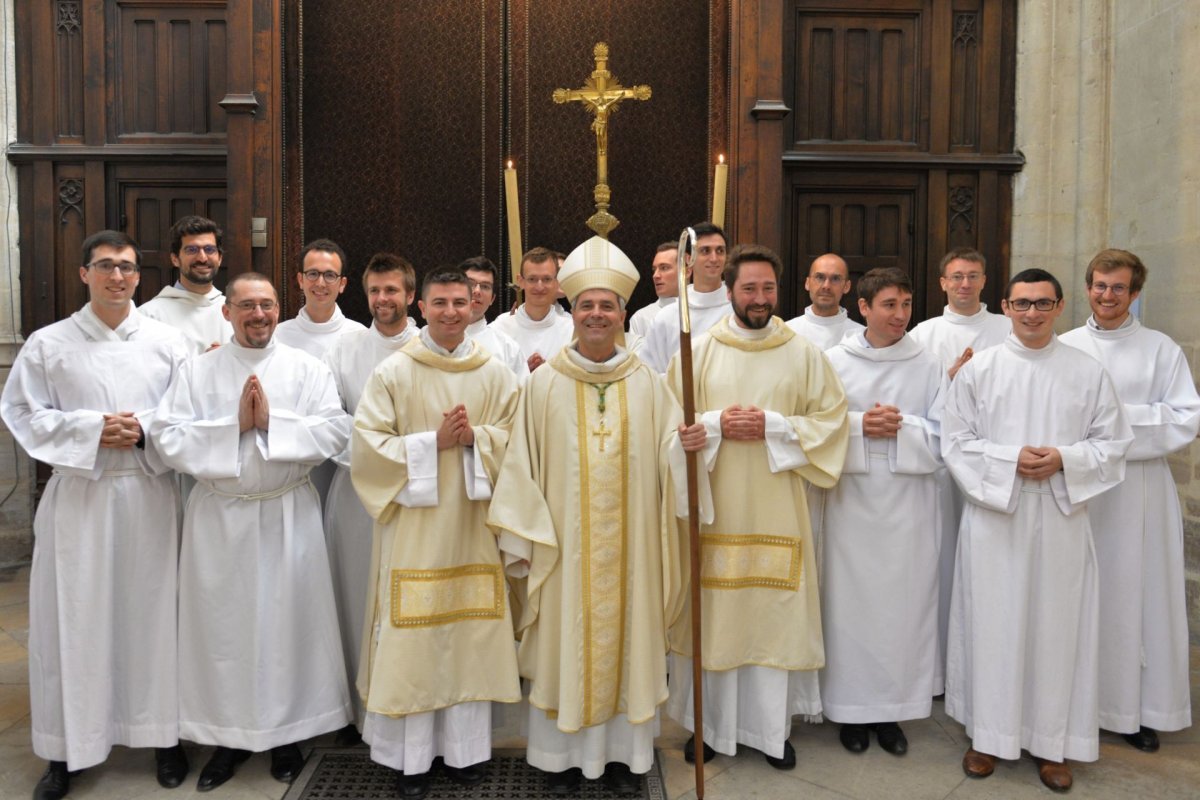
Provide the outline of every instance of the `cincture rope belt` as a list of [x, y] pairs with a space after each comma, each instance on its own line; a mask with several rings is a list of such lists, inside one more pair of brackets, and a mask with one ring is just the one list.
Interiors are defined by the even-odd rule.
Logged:
[[[143, 476], [147, 474], [142, 469], [130, 468], [128, 469], [119, 469], [105, 470], [101, 472], [99, 477], [105, 478], [114, 477]], [[55, 468], [51, 473], [55, 475], [66, 476], [74, 475], [77, 473], [67, 473]]]
[[214, 493], [222, 496], [246, 500], [265, 500], [277, 498], [305, 485], [311, 485], [311, 478], [307, 476], [277, 489], [256, 493], [236, 493], [224, 491], [217, 488], [212, 484], [206, 481], [199, 482]]

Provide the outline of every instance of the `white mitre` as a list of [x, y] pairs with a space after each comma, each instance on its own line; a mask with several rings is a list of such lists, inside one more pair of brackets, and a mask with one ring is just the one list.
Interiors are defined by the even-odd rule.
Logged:
[[572, 305], [581, 292], [591, 289], [605, 289], [613, 291], [624, 301], [628, 301], [640, 277], [638, 270], [626, 254], [609, 241], [598, 236], [593, 236], [573, 250], [566, 258], [558, 275], [560, 286]]

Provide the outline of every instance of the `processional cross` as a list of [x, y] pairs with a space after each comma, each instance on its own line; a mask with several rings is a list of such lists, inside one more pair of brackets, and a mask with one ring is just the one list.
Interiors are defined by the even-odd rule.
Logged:
[[608, 179], [607, 159], [608, 149], [608, 119], [610, 114], [616, 111], [619, 103], [626, 98], [648, 100], [651, 96], [651, 86], [639, 85], [627, 88], [622, 86], [607, 68], [609, 49], [607, 43], [599, 42], [594, 47], [595, 69], [582, 88], [570, 90], [566, 89], [554, 89], [553, 101], [559, 104], [576, 101], [583, 103], [587, 111], [594, 116], [591, 127], [596, 136], [597, 152], [597, 181], [594, 191], [595, 212], [587, 221], [588, 227], [601, 237], [607, 239], [609, 234], [620, 222], [608, 211], [611, 195]]

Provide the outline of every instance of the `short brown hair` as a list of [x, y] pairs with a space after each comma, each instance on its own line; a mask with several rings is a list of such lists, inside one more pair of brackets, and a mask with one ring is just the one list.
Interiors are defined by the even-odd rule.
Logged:
[[906, 272], [896, 267], [873, 268], [859, 279], [857, 291], [858, 298], [865, 301], [871, 307], [874, 297], [884, 289], [894, 287], [911, 295], [913, 293], [911, 280]]
[[379, 274], [391, 272], [398, 272], [402, 273], [405, 290], [410, 293], [414, 293], [416, 289], [416, 278], [414, 266], [406, 259], [398, 255], [387, 252], [381, 252], [372, 256], [364, 270], [362, 280], [364, 291], [367, 291], [367, 277], [371, 274]]
[[133, 248], [136, 264], [141, 267], [142, 254], [136, 242], [126, 232], [113, 230], [101, 230], [87, 237], [82, 245], [82, 263], [85, 267], [90, 263], [93, 250], [100, 246], [106, 246], [116, 249]]
[[727, 289], [732, 290], [739, 274], [741, 265], [750, 262], [763, 262], [771, 264], [777, 283], [781, 279], [783, 268], [781, 260], [775, 252], [766, 246], [754, 244], [737, 245], [728, 252], [723, 274], [723, 278]]
[[558, 254], [548, 248], [539, 246], [531, 249], [523, 254], [518, 272], [523, 278], [523, 268], [525, 263], [541, 264], [550, 261], [555, 261], [557, 270], [557, 262]]
[[953, 249], [946, 253], [941, 260], [939, 267], [939, 277], [945, 277], [945, 269], [952, 261], [961, 259], [969, 262], [978, 263], [986, 273], [986, 257], [976, 249], [963, 247]]
[[308, 253], [315, 251], [330, 253], [336, 255], [339, 260], [339, 266], [342, 276], [345, 276], [348, 266], [346, 254], [339, 244], [330, 239], [324, 238], [319, 238], [310, 242], [302, 249], [299, 259], [299, 273], [304, 271], [303, 263]]
[[1129, 251], [1118, 249], [1105, 249], [1093, 257], [1086, 270], [1085, 277], [1086, 285], [1090, 288], [1093, 281], [1093, 273], [1098, 271], [1103, 275], [1124, 267], [1128, 267], [1133, 271], [1129, 289], [1131, 293], [1141, 292], [1148, 274], [1148, 270], [1138, 256]]
[[176, 221], [170, 230], [171, 252], [176, 255], [181, 255], [183, 237], [197, 236], [208, 233], [213, 234], [219, 252], [223, 254], [223, 233], [221, 229], [213, 220], [197, 215], [187, 215]]
[[277, 298], [278, 294], [276, 289], [270, 278], [264, 274], [252, 271], [248, 271], [234, 274], [229, 280], [225, 288], [226, 304], [231, 304], [231, 299], [237, 286], [242, 283], [249, 282], [262, 282], [267, 283], [271, 287]]

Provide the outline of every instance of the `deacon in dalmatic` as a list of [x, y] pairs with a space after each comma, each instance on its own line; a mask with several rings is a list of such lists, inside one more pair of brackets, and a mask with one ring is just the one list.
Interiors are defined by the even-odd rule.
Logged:
[[871, 728], [883, 749], [897, 756], [907, 752], [908, 741], [897, 722], [930, 716], [932, 688], [937, 672], [938, 550], [941, 537], [936, 474], [941, 467], [939, 431], [945, 379], [941, 363], [905, 333], [912, 311], [912, 285], [906, 273], [891, 267], [868, 271], [858, 282], [858, 306], [867, 324], [864, 331], [847, 337], [826, 353], [843, 384], [849, 404], [850, 439], [842, 475], [835, 487], [824, 492], [821, 515], [821, 583], [826, 665], [821, 674], [821, 697], [826, 717], [841, 724], [840, 741], [851, 753], [867, 750]]
[[[326, 352], [323, 360], [332, 372], [343, 407], [351, 416], [355, 413], [364, 387], [376, 367], [411, 341], [420, 328], [406, 313], [416, 293], [416, 278], [413, 266], [401, 256], [385, 252], [374, 255], [366, 266], [362, 280], [372, 321], [370, 328], [350, 330], [342, 334]], [[325, 531], [348, 678], [354, 682], [358, 673], [368, 586], [372, 579], [371, 569], [373, 520], [358, 498], [351, 479], [349, 447], [334, 459], [337, 466], [325, 503]], [[338, 743], [345, 746], [357, 743], [365, 716], [359, 692], [352, 690], [351, 697], [356, 727], [348, 727], [339, 733]]]
[[1016, 274], [1007, 285], [1003, 305], [1014, 331], [1003, 344], [978, 353], [960, 369], [952, 383], [943, 413], [942, 456], [967, 500], [961, 522], [950, 619], [945, 711], [964, 725], [972, 743], [962, 762], [968, 776], [983, 778], [993, 773], [996, 758], [1017, 759], [1025, 749], [1037, 760], [1041, 781], [1053, 790], [1066, 791], [1074, 781], [1065, 760], [1093, 761], [1098, 758], [1097, 682], [1099, 592], [1096, 555], [1088, 515], [1089, 503], [1121, 482], [1133, 436], [1110, 376], [1097, 360], [1057, 340], [1052, 325], [1062, 311], [1062, 285], [1047, 271], [1032, 268]]
[[[667, 629], [681, 611], [680, 535], [665, 454], [681, 420], [680, 409], [657, 374], [616, 343], [624, 322], [624, 306], [639, 277], [627, 255], [605, 240], [594, 236], [567, 256], [561, 275], [563, 288], [572, 303], [576, 342], [560, 350], [528, 380], [488, 521], [498, 533], [512, 575], [527, 575], [528, 598], [518, 625], [521, 675], [530, 681], [528, 763], [546, 772], [549, 790], [568, 794], [577, 791], [582, 777], [601, 778], [615, 791], [634, 792], [652, 765], [658, 708], [667, 698], [666, 661]], [[694, 448], [702, 431], [695, 425], [684, 441]]]
[[[706, 760], [717, 751], [733, 756], [740, 742], [764, 753], [771, 766], [787, 770], [795, 766], [795, 751], [788, 741], [793, 714], [816, 715], [821, 712], [817, 671], [824, 663], [818, 581], [805, 484], [829, 488], [841, 474], [848, 439], [847, 402], [842, 386], [827, 357], [775, 316], [782, 265], [776, 253], [760, 245], [740, 245], [729, 252], [724, 281], [733, 310], [693, 344], [697, 415], [708, 436], [702, 458], [710, 476], [715, 518], [701, 527], [705, 752]], [[678, 624], [672, 634], [670, 714], [688, 729], [693, 727], [691, 624]], [[682, 387], [678, 356], [672, 362], [667, 382], [677, 394]], [[694, 737], [685, 748], [685, 759], [694, 760]]]
[[505, 580], [496, 538], [485, 525], [489, 499], [507, 446], [520, 388], [511, 370], [464, 334], [470, 321], [471, 288], [466, 274], [456, 267], [435, 269], [424, 276], [419, 306], [428, 326], [370, 375], [357, 406], [351, 452], [351, 478], [365, 509], [375, 520], [375, 539], [368, 588], [364, 655], [357, 680], [367, 712], [363, 734], [374, 761], [399, 771], [398, 788], [402, 797], [419, 798], [429, 791], [432, 761], [441, 756], [450, 778], [465, 786], [482, 782], [491, 752], [491, 702], [517, 703], [521, 696]]
[[319, 504], [309, 476], [313, 467], [345, 449], [351, 419], [343, 412], [330, 371], [317, 358], [272, 340], [280, 311], [275, 290], [265, 275], [246, 271], [230, 279], [224, 312], [235, 330], [232, 342], [186, 361], [160, 405], [150, 434], [167, 464], [196, 478], [184, 518], [179, 589], [180, 732], [186, 739], [218, 747], [199, 777], [198, 790], [208, 791], [225, 782], [251, 753], [271, 749], [272, 776], [287, 783], [298, 774], [304, 763], [296, 742], [343, 727], [350, 721], [349, 698]]
[[1190, 445], [1200, 428], [1200, 401], [1192, 373], [1179, 346], [1163, 333], [1144, 327], [1130, 310], [1146, 282], [1147, 268], [1134, 253], [1109, 248], [1096, 255], [1087, 267], [1086, 280], [1092, 315], [1083, 326], [1061, 336], [1061, 341], [1093, 355], [1108, 369], [1135, 435], [1127, 456], [1125, 481], [1091, 501], [1088, 510], [1094, 534], [1100, 585], [1100, 646], [1099, 723], [1102, 728], [1123, 734], [1130, 745], [1151, 753], [1159, 748], [1157, 731], [1178, 731], [1191, 725], [1187, 608], [1185, 592], [1183, 527], [1177, 489], [1165, 456]]

